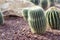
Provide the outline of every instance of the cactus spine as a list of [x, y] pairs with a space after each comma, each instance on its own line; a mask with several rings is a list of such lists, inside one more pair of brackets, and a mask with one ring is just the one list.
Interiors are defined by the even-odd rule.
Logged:
[[28, 20], [32, 33], [42, 34], [45, 33], [46, 29], [46, 18], [45, 18], [43, 9], [39, 7], [35, 7], [35, 8], [30, 9], [28, 15], [29, 19], [28, 17]]
[[48, 0], [41, 0], [40, 2], [40, 6], [45, 10], [48, 8], [49, 4], [48, 5]]
[[41, 0], [29, 0], [36, 5], [39, 5], [40, 1]]
[[0, 12], [0, 25], [4, 23], [4, 20], [2, 12]]
[[46, 11], [46, 14], [49, 25], [52, 29], [58, 29], [59, 31], [60, 27], [60, 12], [56, 7], [52, 7]]
[[26, 21], [28, 18], [28, 12], [29, 8], [24, 8], [23, 11], [23, 16]]

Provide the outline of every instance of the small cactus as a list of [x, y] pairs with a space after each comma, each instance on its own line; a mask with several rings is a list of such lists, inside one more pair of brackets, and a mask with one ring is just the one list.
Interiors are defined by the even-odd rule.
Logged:
[[29, 0], [36, 5], [39, 5], [40, 1], [41, 0]]
[[60, 13], [59, 9], [55, 7], [53, 7], [49, 8], [46, 12], [46, 14], [49, 26], [53, 29], [57, 29], [60, 30]]
[[2, 12], [0, 12], [0, 25], [4, 23], [4, 20]]
[[48, 0], [41, 0], [40, 2], [40, 6], [45, 10], [48, 8], [49, 4], [48, 5]]
[[30, 9], [28, 13], [28, 22], [31, 29], [32, 33], [42, 34], [45, 33], [46, 29], [46, 20], [43, 9], [39, 7], [34, 7]]
[[28, 20], [28, 12], [29, 8], [24, 8], [23, 11], [23, 16], [25, 20]]

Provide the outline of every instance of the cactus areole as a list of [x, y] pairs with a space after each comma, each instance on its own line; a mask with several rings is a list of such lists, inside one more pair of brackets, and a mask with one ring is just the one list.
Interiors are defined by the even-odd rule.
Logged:
[[34, 7], [30, 9], [28, 15], [28, 19], [29, 25], [31, 29], [32, 33], [42, 34], [45, 33], [46, 29], [46, 19], [44, 15], [44, 10], [40, 7], [35, 7], [34, 9]]
[[46, 12], [47, 19], [49, 24], [52, 29], [56, 29], [60, 30], [60, 12], [56, 7], [53, 7], [49, 8]]

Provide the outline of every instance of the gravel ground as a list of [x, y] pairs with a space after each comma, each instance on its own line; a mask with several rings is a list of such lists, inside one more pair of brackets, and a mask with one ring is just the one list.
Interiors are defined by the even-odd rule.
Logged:
[[31, 33], [31, 31], [30, 31], [28, 23], [21, 17], [17, 17], [13, 18], [15, 17], [11, 17], [7, 19], [5, 19], [5, 21], [4, 25], [0, 25], [0, 40], [60, 40], [60, 31], [58, 30], [53, 30], [47, 29], [46, 33], [41, 35], [39, 35]]

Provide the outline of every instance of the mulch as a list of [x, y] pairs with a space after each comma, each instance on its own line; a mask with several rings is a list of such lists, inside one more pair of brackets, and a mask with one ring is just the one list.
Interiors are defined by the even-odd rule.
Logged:
[[52, 31], [49, 29], [47, 30], [45, 34], [41, 34], [41, 35], [31, 33], [28, 23], [28, 22], [23, 19], [23, 17], [10, 17], [6, 19], [5, 20], [3, 25], [0, 25], [0, 40], [60, 40], [60, 31], [58, 30], [52, 30]]

